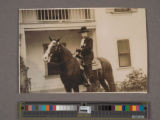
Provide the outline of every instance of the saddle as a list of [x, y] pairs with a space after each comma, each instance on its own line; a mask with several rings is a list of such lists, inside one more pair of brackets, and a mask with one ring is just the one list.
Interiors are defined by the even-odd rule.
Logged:
[[92, 62], [92, 70], [95, 70], [102, 69], [102, 67], [100, 61], [96, 58], [94, 58]]
[[[100, 61], [96, 58], [94, 58], [92, 62], [92, 70], [95, 70], [102, 69], [102, 67]], [[78, 59], [78, 60], [80, 64], [80, 69], [83, 70], [84, 70], [84, 68], [82, 64], [80, 59]]]

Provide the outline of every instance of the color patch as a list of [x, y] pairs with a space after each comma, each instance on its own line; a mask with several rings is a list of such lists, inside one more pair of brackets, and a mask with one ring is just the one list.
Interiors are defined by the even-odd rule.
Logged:
[[36, 106], [34, 105], [32, 105], [32, 111], [35, 111], [36, 110]]
[[42, 105], [39, 105], [39, 111], [42, 111]]
[[126, 111], [126, 106], [124, 104], [122, 107], [122, 111]]
[[122, 105], [119, 105], [119, 111], [122, 111]]
[[129, 111], [132, 111], [132, 105], [129, 105]]
[[[109, 106], [105, 105], [104, 108], [105, 111], [110, 111], [111, 110], [111, 106]], [[102, 109], [103, 111], [103, 106]]]
[[32, 111], [32, 105], [28, 105], [28, 111]]
[[139, 111], [143, 111], [143, 106], [141, 104], [139, 107]]
[[116, 105], [115, 107], [115, 111], [122, 111], [122, 105]]
[[112, 106], [112, 111], [115, 111], [115, 106]]
[[139, 105], [136, 105], [136, 111], [139, 111]]
[[98, 106], [98, 110], [102, 110], [102, 106]]
[[125, 108], [126, 111], [129, 111], [129, 105], [126, 105]]
[[102, 106], [102, 110], [105, 110], [105, 106]]
[[25, 111], [28, 111], [28, 105], [25, 105]]
[[42, 105], [42, 111], [46, 111], [46, 105]]
[[107, 104], [105, 107], [105, 111], [110, 111], [111, 110], [111, 106], [107, 106]]
[[132, 107], [132, 111], [136, 111], [136, 106], [134, 104]]
[[37, 104], [35, 107], [36, 112], [37, 111], [39, 110], [39, 106]]
[[49, 105], [46, 105], [46, 111], [49, 111]]
[[53, 106], [51, 105], [49, 105], [49, 111], [53, 111]]
[[119, 106], [117, 104], [115, 107], [115, 111], [119, 111]]
[[56, 105], [53, 105], [53, 111], [56, 111]]

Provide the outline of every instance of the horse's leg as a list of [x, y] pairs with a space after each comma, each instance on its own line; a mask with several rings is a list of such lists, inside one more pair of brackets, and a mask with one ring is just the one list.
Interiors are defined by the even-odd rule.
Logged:
[[100, 60], [102, 67], [104, 79], [108, 82], [109, 88], [111, 92], [117, 91], [116, 90], [116, 88], [113, 75], [112, 71], [112, 67], [110, 63], [108, 63], [110, 62], [103, 58], [97, 58]]
[[66, 84], [67, 85], [64, 85], [66, 92], [72, 92], [72, 89], [70, 85]]
[[110, 68], [111, 69], [105, 72], [107, 72], [106, 76], [105, 76], [108, 83], [109, 84], [110, 92], [115, 92], [116, 90], [116, 88], [113, 75], [111, 66]]
[[79, 86], [78, 85], [74, 85], [73, 88], [74, 92], [79, 92]]
[[107, 93], [109, 90], [109, 88], [105, 81], [105, 78], [104, 80], [103, 74], [101, 70], [98, 70], [98, 78], [100, 83]]
[[99, 70], [95, 70], [93, 71], [94, 75], [93, 73], [93, 79], [94, 81], [92, 85], [93, 85], [93, 91], [98, 92], [102, 89], [100, 87], [99, 74], [98, 76], [99, 72], [98, 74]]

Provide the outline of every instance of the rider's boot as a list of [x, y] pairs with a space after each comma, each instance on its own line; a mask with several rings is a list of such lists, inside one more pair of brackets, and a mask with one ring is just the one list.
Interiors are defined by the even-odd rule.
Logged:
[[86, 75], [84, 71], [81, 71], [84, 82], [84, 86], [88, 87], [92, 85], [91, 84], [88, 77]]

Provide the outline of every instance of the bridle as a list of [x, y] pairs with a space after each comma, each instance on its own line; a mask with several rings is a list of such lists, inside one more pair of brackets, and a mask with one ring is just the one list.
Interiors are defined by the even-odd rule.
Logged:
[[[71, 57], [61, 62], [48, 62], [53, 64], [55, 64], [53, 65], [59, 66], [63, 65], [67, 63], [72, 59], [74, 58]], [[56, 44], [59, 45], [55, 47], [57, 47], [56, 49], [58, 50], [54, 51], [56, 50], [53, 51], [55, 52], [59, 52], [60, 55], [60, 48], [59, 47], [64, 47], [60, 44]], [[53, 54], [51, 51], [50, 56], [50, 60]], [[57, 54], [58, 53], [56, 53], [56, 54]]]

